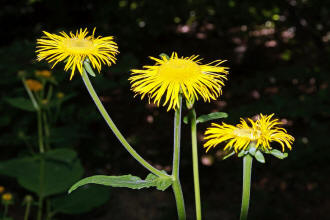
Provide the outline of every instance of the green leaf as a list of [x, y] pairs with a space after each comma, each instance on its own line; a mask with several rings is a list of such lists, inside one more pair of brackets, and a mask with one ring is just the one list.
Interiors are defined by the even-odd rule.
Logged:
[[223, 118], [227, 118], [228, 116], [228, 114], [224, 112], [215, 112], [208, 114], [199, 116], [197, 119], [196, 123], [201, 123], [216, 119]]
[[270, 154], [271, 154], [276, 157], [280, 159], [283, 159], [287, 157], [289, 155], [286, 153], [284, 153], [276, 149], [272, 149], [270, 152]]
[[[82, 177], [83, 171], [80, 161], [74, 151], [67, 149], [59, 149], [47, 152], [43, 155], [39, 155], [31, 157], [27, 157], [5, 161], [0, 163], [0, 174], [16, 178], [19, 184], [26, 189], [36, 193], [39, 195], [47, 196], [65, 192], [71, 185]], [[40, 192], [40, 167], [42, 158], [44, 158], [44, 177], [43, 190]]]
[[18, 108], [22, 110], [29, 111], [36, 111], [34, 107], [33, 106], [32, 102], [28, 99], [22, 98], [23, 97], [19, 97], [17, 98], [5, 98], [4, 100], [9, 104], [14, 107]]
[[69, 189], [69, 193], [70, 193], [78, 188], [78, 187], [83, 186], [90, 183], [97, 184], [114, 187], [125, 187], [133, 189], [139, 189], [144, 188], [155, 187], [160, 190], [164, 191], [167, 188], [172, 184], [172, 181], [170, 177], [162, 178], [158, 177], [153, 174], [149, 174], [146, 178], [147, 179], [143, 180], [139, 177], [130, 175], [116, 176], [112, 176], [98, 175], [85, 178], [81, 180], [76, 183]]
[[110, 188], [98, 185], [86, 185], [69, 194], [61, 195], [53, 198], [51, 202], [53, 208], [53, 212], [56, 213], [75, 214], [79, 214], [91, 211], [92, 209], [97, 207], [105, 203], [109, 199], [110, 195]]
[[254, 157], [257, 158], [255, 159], [261, 163], [265, 163], [265, 159], [261, 151], [258, 150], [258, 152], [257, 150]]
[[88, 61], [84, 61], [84, 68], [87, 72], [88, 74], [94, 77], [96, 76], [93, 70]]

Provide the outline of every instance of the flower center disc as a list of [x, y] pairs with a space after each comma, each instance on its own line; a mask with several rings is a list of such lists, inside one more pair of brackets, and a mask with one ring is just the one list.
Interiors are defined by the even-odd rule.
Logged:
[[255, 131], [252, 129], [240, 128], [233, 130], [233, 133], [237, 136], [245, 138], [249, 138], [251, 140], [257, 140], [260, 136], [260, 131]]
[[159, 67], [159, 75], [162, 79], [172, 81], [185, 81], [198, 77], [201, 73], [201, 69], [199, 65], [194, 62], [190, 60], [180, 59], [173, 59], [163, 64]]
[[66, 45], [67, 50], [72, 53], [78, 53], [76, 54], [86, 53], [87, 51], [91, 51], [91, 50], [93, 47], [93, 42], [87, 39], [82, 39], [72, 38], [67, 40], [65, 45]]

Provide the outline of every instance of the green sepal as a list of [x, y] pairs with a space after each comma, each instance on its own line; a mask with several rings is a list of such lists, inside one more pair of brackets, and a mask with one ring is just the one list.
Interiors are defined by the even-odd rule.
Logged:
[[96, 77], [96, 75], [93, 70], [89, 63], [90, 63], [87, 57], [86, 60], [84, 62], [84, 68], [88, 74], [94, 77]]
[[144, 181], [140, 177], [134, 176], [130, 175], [116, 176], [112, 176], [98, 175], [85, 178], [81, 180], [76, 183], [69, 189], [68, 193], [70, 193], [75, 190], [79, 187], [90, 183], [108, 186], [115, 187], [125, 187], [133, 189], [140, 189], [144, 188], [155, 187], [159, 190], [163, 191], [169, 187], [172, 183], [173, 182], [171, 178], [172, 177], [159, 177], [153, 174], [149, 174], [146, 178]]
[[256, 151], [254, 156], [257, 161], [261, 163], [265, 163], [265, 159], [262, 152], [259, 150]]
[[284, 153], [276, 149], [271, 149], [273, 150], [269, 151], [269, 155], [270, 154], [280, 159], [286, 159], [284, 158], [288, 157], [288, 153]]
[[166, 53], [162, 53], [158, 56], [162, 58], [163, 57], [167, 58], [165, 59], [170, 59], [170, 58]]
[[249, 147], [249, 151], [248, 149], [250, 155], [255, 156], [256, 152], [257, 149], [253, 146]]
[[183, 117], [183, 121], [185, 124], [189, 124], [189, 114]]
[[237, 154], [238, 157], [242, 157], [243, 156], [247, 153], [248, 153], [248, 151], [242, 150]]
[[205, 114], [207, 115], [202, 115], [197, 118], [196, 123], [201, 123], [221, 118], [227, 118], [228, 116], [228, 114], [224, 112], [212, 112], [214, 113]]
[[224, 160], [234, 155], [235, 153], [235, 151], [232, 151], [230, 152], [223, 157], [222, 160]]

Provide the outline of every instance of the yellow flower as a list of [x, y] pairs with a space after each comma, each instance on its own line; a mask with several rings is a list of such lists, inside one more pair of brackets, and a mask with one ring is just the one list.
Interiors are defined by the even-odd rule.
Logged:
[[5, 201], [11, 201], [13, 196], [12, 195], [11, 193], [4, 193], [2, 196], [2, 200]]
[[132, 85], [132, 90], [137, 94], [142, 95], [141, 100], [147, 94], [158, 106], [163, 98], [163, 106], [168, 105], [168, 109], [166, 110], [174, 109], [179, 106], [179, 95], [182, 94], [188, 100], [198, 100], [199, 96], [203, 98], [204, 101], [214, 100], [221, 95], [222, 91], [221, 89], [224, 84], [223, 81], [227, 79], [226, 74], [228, 74], [227, 69], [229, 68], [220, 66], [224, 61], [220, 60], [216, 60], [208, 64], [203, 65], [199, 62], [203, 59], [198, 59], [198, 55], [194, 55], [190, 57], [183, 57], [179, 58], [176, 52], [173, 52], [170, 58], [163, 56], [160, 58], [149, 57], [156, 62], [154, 66], [144, 66], [145, 69], [133, 69], [129, 79]]
[[0, 186], [0, 194], [4, 192], [5, 190], [6, 189], [2, 186]]
[[220, 125], [212, 122], [212, 127], [208, 128], [205, 133], [206, 137], [204, 139], [208, 141], [204, 144], [204, 148], [207, 148], [206, 152], [212, 147], [214, 147], [222, 142], [227, 142], [224, 149], [229, 149], [234, 148], [235, 152], [237, 152], [248, 147], [251, 142], [254, 142], [257, 149], [260, 148], [263, 150], [272, 149], [270, 146], [270, 142], [278, 142], [282, 146], [282, 150], [284, 153], [285, 146], [291, 150], [294, 139], [294, 137], [288, 134], [286, 130], [278, 126], [279, 125], [284, 124], [277, 119], [271, 119], [274, 114], [268, 115], [270, 116], [260, 114], [259, 118], [256, 122], [249, 118], [245, 120], [241, 118], [240, 123], [235, 126], [223, 123]]
[[36, 76], [39, 76], [47, 78], [51, 77], [51, 72], [48, 70], [36, 70], [35, 73]]
[[39, 81], [31, 79], [27, 79], [29, 80], [26, 80], [26, 84], [28, 88], [32, 91], [36, 91], [35, 92], [42, 90], [43, 86], [42, 85]]
[[56, 94], [57, 98], [62, 99], [64, 97], [64, 93], [60, 92], [59, 92]]
[[83, 30], [81, 29], [74, 34], [70, 31], [70, 36], [64, 32], [60, 32], [61, 35], [51, 34], [45, 31], [42, 33], [46, 34], [41, 38], [37, 40], [37, 50], [38, 62], [44, 59], [53, 64], [52, 69], [59, 61], [65, 61], [66, 63], [64, 70], [66, 71], [72, 68], [70, 78], [71, 80], [77, 68], [81, 75], [83, 72], [83, 63], [87, 57], [94, 68], [96, 68], [100, 73], [102, 64], [105, 64], [109, 66], [116, 61], [115, 55], [119, 53], [117, 44], [113, 41], [114, 37], [112, 36], [103, 37], [99, 36], [94, 38], [95, 27], [91, 36], [87, 36], [88, 32], [87, 29]]

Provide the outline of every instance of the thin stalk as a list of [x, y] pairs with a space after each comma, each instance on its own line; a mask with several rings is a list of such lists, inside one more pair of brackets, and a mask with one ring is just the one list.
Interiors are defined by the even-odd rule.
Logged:
[[192, 155], [193, 169], [194, 185], [195, 197], [196, 217], [197, 220], [201, 220], [202, 219], [201, 212], [201, 203], [200, 192], [199, 173], [199, 168], [198, 166], [199, 162], [198, 157], [197, 138], [196, 119], [196, 114], [195, 109], [191, 109], [190, 116], [191, 124], [191, 128], [192, 148]]
[[37, 111], [38, 111], [40, 107], [39, 107], [38, 103], [35, 98], [32, 92], [28, 87], [26, 83], [25, 78], [22, 78], [22, 81], [25, 88], [27, 92], [29, 97], [31, 100], [32, 104]]
[[174, 194], [176, 202], [177, 209], [178, 215], [179, 220], [185, 220], [186, 218], [185, 208], [184, 203], [184, 199], [180, 182], [179, 176], [180, 154], [180, 148], [181, 126], [181, 114], [182, 98], [180, 95], [179, 106], [177, 110], [176, 108], [174, 119], [174, 144], [173, 161], [173, 165], [172, 174], [173, 182], [172, 187]]
[[30, 214], [31, 202], [27, 202], [24, 216], [24, 220], [28, 220]]
[[44, 111], [42, 114], [44, 127], [45, 139], [45, 146], [48, 151], [50, 148], [49, 137], [50, 139], [50, 133], [49, 126], [47, 118], [47, 113]]
[[38, 130], [38, 137], [39, 149], [40, 153], [44, 153], [44, 148], [43, 135], [42, 120], [42, 113], [40, 109], [38, 110], [37, 111]]
[[240, 220], [247, 220], [249, 206], [250, 196], [251, 175], [253, 157], [249, 154], [248, 154], [244, 156], [243, 163], [243, 183], [242, 202], [241, 209]]
[[4, 208], [3, 219], [5, 219], [7, 215], [8, 209], [8, 204], [4, 204]]
[[82, 78], [85, 85], [89, 93], [101, 114], [115, 135], [129, 153], [142, 165], [151, 172], [156, 175], [160, 177], [168, 177], [170, 176], [157, 169], [150, 164], [139, 155], [130, 145], [120, 132], [110, 117], [97, 95], [93, 87], [85, 70], [83, 70]]

